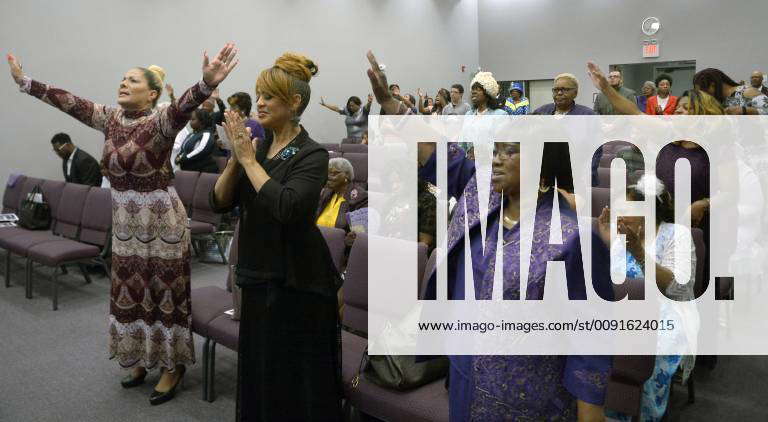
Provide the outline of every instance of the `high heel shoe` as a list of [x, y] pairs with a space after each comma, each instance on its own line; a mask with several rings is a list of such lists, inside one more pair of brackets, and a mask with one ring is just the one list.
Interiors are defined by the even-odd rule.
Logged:
[[140, 385], [144, 383], [147, 373], [146, 369], [141, 377], [135, 377], [131, 374], [127, 375], [121, 380], [121, 384], [123, 388], [132, 388]]
[[183, 381], [183, 377], [185, 373], [186, 366], [180, 365], [176, 367], [176, 371], [179, 371], [179, 376], [174, 386], [170, 388], [167, 392], [161, 392], [154, 390], [149, 399], [151, 405], [158, 405], [166, 402], [174, 398], [177, 389]]

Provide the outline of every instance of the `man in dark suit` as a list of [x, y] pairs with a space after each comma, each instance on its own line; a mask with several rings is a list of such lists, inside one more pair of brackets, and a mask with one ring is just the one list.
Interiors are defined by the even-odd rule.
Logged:
[[102, 183], [102, 175], [99, 164], [96, 159], [86, 152], [77, 148], [72, 142], [70, 136], [64, 133], [59, 133], [54, 135], [51, 141], [54, 152], [63, 160], [62, 166], [64, 177], [67, 182], [100, 187]]

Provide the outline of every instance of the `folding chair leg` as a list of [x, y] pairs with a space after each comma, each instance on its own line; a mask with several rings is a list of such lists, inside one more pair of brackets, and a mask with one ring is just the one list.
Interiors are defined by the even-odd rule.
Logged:
[[27, 299], [32, 299], [33, 295], [33, 263], [31, 259], [27, 259], [25, 265], [25, 295]]
[[191, 241], [191, 245], [196, 258], [197, 257], [198, 259], [200, 256], [199, 248], [197, 243], [193, 238]]
[[216, 243], [218, 251], [221, 257], [222, 261], [222, 263], [226, 265], [228, 263], [224, 252], [224, 248], [223, 248], [221, 243], [221, 239], [219, 238], [214, 237], [214, 242]]
[[212, 340], [210, 343], [208, 355], [209, 360], [208, 367], [209, 372], [208, 377], [208, 382], [207, 401], [212, 403], [215, 399], [215, 352], [216, 342]]
[[688, 382], [688, 403], [691, 404], [695, 402], [695, 392], [694, 381], [691, 373], [689, 377]]
[[111, 276], [111, 271], [110, 264], [104, 259], [100, 257], [99, 259], [98, 257], [98, 263], [104, 268], [106, 277], [109, 279]]
[[86, 281], [86, 284], [91, 284], [92, 282], [91, 278], [87, 269], [84, 264], [80, 263], [78, 263], [78, 266]]
[[52, 283], [53, 287], [53, 309], [55, 312], [58, 308], [58, 277], [57, 275], [58, 269], [54, 268], [51, 278]]
[[5, 259], [5, 287], [8, 288], [10, 287], [10, 276], [11, 252], [8, 250], [6, 250]]
[[209, 362], [209, 355], [210, 339], [206, 337], [203, 346], [203, 358], [202, 356], [203, 364], [203, 377], [202, 396], [202, 400], [207, 401], [208, 399], [207, 392], [208, 394], [208, 386], [209, 378], [208, 380]]

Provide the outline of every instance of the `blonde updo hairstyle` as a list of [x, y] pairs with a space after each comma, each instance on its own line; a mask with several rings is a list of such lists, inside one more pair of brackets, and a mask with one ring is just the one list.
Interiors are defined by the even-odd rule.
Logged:
[[141, 67], [137, 68], [142, 71], [147, 82], [150, 90], [153, 90], [157, 92], [157, 95], [152, 104], [153, 108], [155, 107], [163, 91], [164, 81], [166, 74], [163, 68], [155, 65], [151, 65], [146, 68]]
[[318, 68], [313, 61], [303, 55], [292, 53], [285, 53], [277, 59], [272, 67], [264, 70], [260, 74], [256, 83], [256, 96], [266, 94], [279, 99], [289, 105], [293, 103], [293, 96], [298, 94], [301, 98], [301, 102], [292, 119], [296, 125], [309, 102], [311, 94], [309, 83], [310, 79], [318, 73]]

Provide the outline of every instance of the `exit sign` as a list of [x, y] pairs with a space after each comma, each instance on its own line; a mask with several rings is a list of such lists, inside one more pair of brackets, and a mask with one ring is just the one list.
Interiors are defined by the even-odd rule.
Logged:
[[659, 57], [659, 45], [658, 40], [654, 39], [652, 40], [644, 40], [642, 50], [642, 58], [654, 58]]

